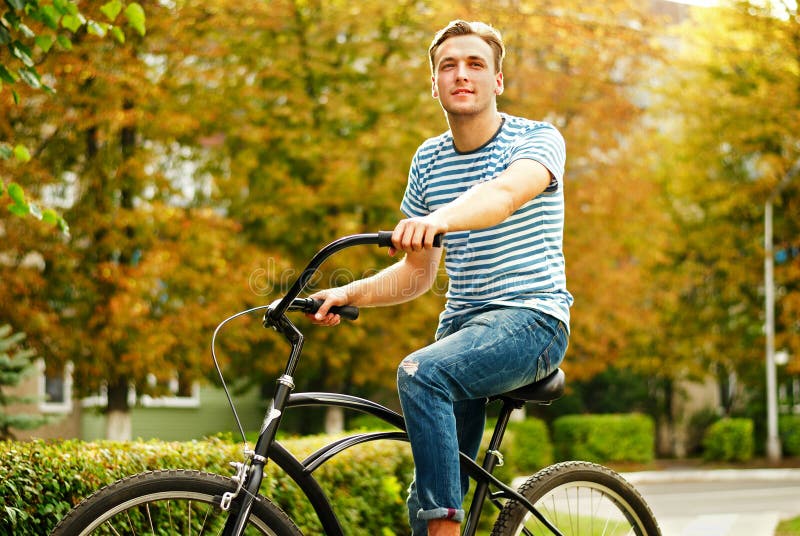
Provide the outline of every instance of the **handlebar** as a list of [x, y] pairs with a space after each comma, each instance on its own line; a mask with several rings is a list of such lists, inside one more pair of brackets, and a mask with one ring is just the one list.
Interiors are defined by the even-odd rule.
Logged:
[[[380, 247], [392, 247], [392, 231], [380, 231], [378, 232], [345, 236], [325, 246], [314, 256], [284, 297], [270, 306], [264, 316], [264, 325], [274, 325], [284, 315], [287, 310], [301, 310], [305, 312], [314, 312], [318, 309], [319, 305], [311, 311], [311, 305], [297, 305], [297, 297], [303, 290], [310, 279], [325, 260], [337, 252], [347, 248], [359, 245], [376, 245]], [[330, 310], [344, 318], [349, 318], [354, 314], [354, 320], [358, 315], [357, 308], [349, 306]], [[434, 247], [442, 247], [442, 234], [434, 237]], [[308, 310], [302, 308], [307, 306]]]
[[[295, 298], [292, 303], [288, 308], [289, 311], [300, 311], [304, 313], [311, 314], [316, 313], [323, 303], [323, 301], [315, 298]], [[339, 315], [343, 318], [349, 320], [356, 320], [359, 315], [359, 308], [354, 306], [332, 306], [328, 312]]]

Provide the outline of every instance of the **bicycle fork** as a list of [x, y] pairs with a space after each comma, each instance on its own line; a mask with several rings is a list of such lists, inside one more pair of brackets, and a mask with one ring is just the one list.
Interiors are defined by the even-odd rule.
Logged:
[[228, 518], [222, 536], [240, 536], [244, 533], [245, 527], [262, 482], [267, 461], [267, 453], [277, 433], [283, 411], [295, 384], [290, 375], [284, 374], [278, 380], [275, 395], [263, 423], [254, 451], [246, 453], [250, 456], [249, 464], [237, 464], [238, 468], [237, 474], [234, 478], [238, 485], [236, 490], [225, 494], [222, 498], [220, 506], [225, 510], [231, 509], [231, 514]]

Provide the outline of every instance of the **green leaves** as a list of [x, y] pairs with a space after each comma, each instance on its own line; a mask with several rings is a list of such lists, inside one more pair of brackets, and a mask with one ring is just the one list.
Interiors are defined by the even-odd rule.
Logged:
[[10, 5], [13, 9], [20, 10], [21, 10], [25, 7], [25, 3], [27, 3], [23, 0], [6, 0], [6, 3]]
[[31, 160], [31, 156], [27, 148], [23, 145], [19, 144], [14, 149], [14, 155], [18, 161], [23, 162], [21, 163], [26, 163]]
[[[24, 189], [17, 182], [12, 182], [6, 187], [0, 180], [0, 198], [7, 194], [12, 203], [7, 205], [7, 210], [14, 215], [21, 217], [31, 216], [48, 224], [57, 227], [65, 236], [69, 236], [69, 227], [66, 221], [52, 209], [41, 209], [38, 204], [27, 199]], [[22, 144], [12, 147], [6, 144], [0, 144], [0, 158], [5, 160], [14, 159], [23, 164], [33, 159], [28, 149]]]
[[38, 35], [35, 39], [36, 46], [40, 48], [43, 52], [47, 53], [50, 49], [55, 41], [54, 37], [47, 35]]
[[30, 67], [34, 67], [34, 62], [32, 58], [31, 59], [32, 54], [30, 48], [26, 46], [26, 45], [19, 41], [15, 41], [10, 44], [9, 48], [13, 56], [20, 60], [25, 66]]
[[[114, 24], [120, 14], [124, 14], [128, 27], [143, 37], [146, 31], [146, 21], [144, 9], [137, 1], [126, 4], [121, 0], [111, 0], [100, 6], [100, 11], [110, 22], [101, 22], [84, 16], [73, 0], [54, 0], [46, 5], [41, 5], [37, 2], [22, 0], [6, 0], [6, 4], [12, 8], [3, 14], [0, 26], [0, 46], [6, 46], [11, 55], [11, 59], [4, 59], [0, 67], [0, 92], [3, 88], [2, 83], [14, 84], [20, 79], [33, 89], [43, 89], [52, 93], [53, 89], [41, 83], [41, 76], [35, 67], [39, 59], [32, 49], [35, 45], [41, 52], [40, 56], [48, 54], [56, 42], [65, 50], [71, 50], [72, 44], [70, 37], [64, 34], [36, 34], [24, 21], [33, 19], [54, 31], [62, 29], [74, 34], [84, 27], [88, 34], [103, 38], [109, 34], [118, 42], [123, 44], [127, 41], [123, 29], [118, 25]], [[19, 103], [19, 94], [11, 89], [15, 103]]]
[[61, 26], [69, 30], [74, 34], [87, 20], [79, 13], [73, 15], [68, 15], [64, 16], [61, 20]]
[[39, 75], [36, 70], [31, 67], [24, 67], [20, 69], [19, 68], [18, 73], [23, 80], [33, 89], [41, 89], [42, 87], [41, 81]]
[[129, 4], [125, 10], [125, 16], [130, 26], [142, 36], [144, 36], [146, 31], [145, 24], [145, 14], [143, 9], [140, 4], [134, 2]]
[[[52, 209], [49, 208], [42, 210], [37, 203], [28, 200], [23, 189], [19, 184], [13, 182], [8, 185], [6, 192], [12, 203], [7, 205], [7, 210], [16, 216], [21, 217], [31, 216], [50, 225], [58, 228], [64, 236], [69, 236], [69, 227], [66, 221], [57, 213]], [[0, 197], [4, 195], [2, 183], [0, 181]]]
[[103, 5], [99, 10], [113, 23], [117, 17], [122, 10], [122, 2], [118, 0], [112, 0]]
[[19, 144], [13, 148], [7, 144], [0, 144], [0, 158], [6, 160], [13, 157], [22, 163], [27, 163], [32, 158], [29, 151], [23, 144]]
[[[72, 49], [72, 41], [68, 35], [57, 30], [62, 29], [74, 34], [85, 27], [87, 33], [103, 39], [109, 33], [118, 43], [126, 43], [124, 31], [114, 23], [123, 11], [128, 26], [143, 37], [146, 31], [144, 10], [138, 2], [125, 4], [120, 0], [111, 0], [100, 6], [100, 11], [110, 22], [95, 21], [83, 15], [74, 0], [53, 0], [45, 5], [33, 0], [4, 0], [9, 9], [3, 13], [0, 22], [0, 46], [7, 48], [11, 56], [0, 55], [0, 92], [4, 90], [3, 84], [13, 85], [21, 80], [35, 91], [40, 89], [53, 93], [53, 89], [42, 82], [42, 77], [36, 66], [43, 56], [51, 52], [53, 45], [57, 43], [61, 49], [68, 51]], [[7, 207], [8, 211], [18, 216], [30, 216], [58, 227], [65, 235], [70, 232], [65, 220], [51, 209], [41, 209], [34, 203], [27, 201], [22, 187], [12, 182], [7, 188], [0, 183], [0, 196], [7, 194], [12, 202]], [[11, 146], [0, 142], [0, 158], [5, 160], [14, 159], [23, 164], [31, 160], [31, 154], [24, 145]], [[36, 34], [25, 21], [35, 21], [54, 32]], [[12, 86], [11, 91], [14, 103], [19, 105], [20, 95]], [[41, 27], [32, 23], [33, 28]]]
[[4, 66], [0, 65], [0, 81], [11, 83], [15, 83], [17, 79], [15, 77], [12, 72], [5, 68]]
[[13, 202], [12, 204], [8, 205], [8, 210], [13, 214], [20, 216], [26, 216], [29, 212], [29, 206], [25, 198], [25, 193], [20, 185], [12, 182], [8, 187], [7, 193]]

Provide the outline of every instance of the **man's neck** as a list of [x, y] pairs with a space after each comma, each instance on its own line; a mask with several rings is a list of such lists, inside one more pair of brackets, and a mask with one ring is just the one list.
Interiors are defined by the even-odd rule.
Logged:
[[492, 110], [491, 113], [476, 115], [452, 115], [448, 114], [447, 119], [452, 134], [455, 147], [460, 152], [468, 152], [473, 151], [481, 147], [493, 138], [502, 124], [502, 117], [496, 110]]

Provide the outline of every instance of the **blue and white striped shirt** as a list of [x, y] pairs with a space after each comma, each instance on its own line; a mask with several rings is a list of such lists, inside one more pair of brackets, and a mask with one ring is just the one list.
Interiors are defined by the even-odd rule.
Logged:
[[445, 266], [449, 279], [446, 306], [440, 317], [440, 333], [453, 317], [478, 307], [493, 305], [533, 308], [557, 318], [569, 327], [569, 308], [574, 300], [566, 288], [565, 265], [562, 249], [564, 213], [563, 182], [565, 147], [563, 138], [555, 127], [548, 123], [502, 114], [503, 123], [495, 136], [482, 147], [467, 153], [456, 151], [450, 131], [427, 140], [419, 147], [412, 161], [407, 187], [401, 206], [402, 212], [409, 217], [424, 216], [449, 203], [476, 184], [493, 179], [514, 162], [521, 159], [532, 159], [544, 165], [551, 173], [551, 183], [543, 193], [526, 203], [502, 223], [485, 229], [449, 233], [444, 237]]

